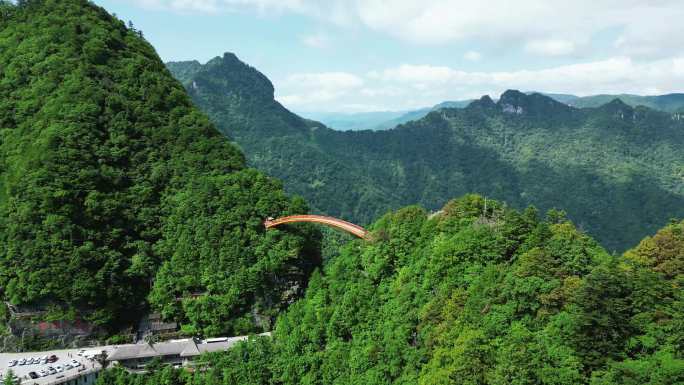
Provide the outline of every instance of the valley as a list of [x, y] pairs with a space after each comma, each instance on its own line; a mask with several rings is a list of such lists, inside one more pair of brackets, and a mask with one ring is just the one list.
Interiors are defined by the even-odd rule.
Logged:
[[[397, 21], [354, 13], [379, 11], [389, 17], [397, 9], [340, 2], [322, 12], [315, 2], [119, 2], [79, 0], [0, 0], [0, 373], [2, 385], [445, 385], [449, 384], [654, 385], [684, 384], [684, 102], [663, 79], [678, 79], [683, 61], [638, 56], [543, 69], [513, 70], [534, 55], [551, 54], [558, 63], [582, 53], [580, 45], [533, 40], [497, 53], [500, 63], [463, 44], [433, 51], [418, 37], [449, 22], [452, 16], [429, 1], [411, 6]], [[428, 108], [343, 116], [323, 113], [335, 102], [341, 109], [383, 98], [391, 105], [407, 93]], [[265, 73], [229, 52], [206, 61], [161, 60], [215, 55], [216, 39], [268, 68], [282, 94]], [[630, 32], [624, 21], [641, 22], [646, 11], [656, 14], [671, 5], [665, 0], [640, 12], [626, 4], [612, 33]], [[365, 36], [376, 42], [386, 23], [394, 26], [381, 48], [398, 56], [362, 55]], [[524, 0], [505, 19], [529, 13], [542, 26], [545, 7], [524, 8]], [[151, 15], [144, 31], [112, 12]], [[541, 84], [566, 84], [565, 93], [521, 92]], [[310, 57], [334, 58], [339, 66], [319, 73]], [[457, 95], [492, 85], [497, 92], [471, 100]], [[292, 113], [291, 106], [320, 113], [327, 124]], [[336, 38], [356, 42], [354, 57], [348, 60]], [[437, 64], [401, 63], [406, 53]], [[502, 32], [488, 27], [488, 33], [449, 39], [479, 39]], [[476, 17], [464, 2], [457, 11], [470, 21]], [[386, 59], [397, 66], [381, 70], [367, 68]], [[402, 42], [405, 24], [412, 28], [411, 42]], [[431, 23], [429, 28], [416, 22], [414, 12]], [[558, 29], [573, 18], [567, 8]], [[326, 38], [326, 28], [347, 32]], [[509, 22], [514, 40], [524, 35]], [[660, 96], [628, 94], [632, 88]], [[319, 36], [301, 35], [314, 26]], [[629, 34], [610, 48], [618, 51]], [[201, 32], [206, 40], [187, 41]]]
[[286, 191], [303, 196], [315, 212], [342, 218], [365, 225], [390, 210], [418, 203], [430, 210], [437, 210], [451, 198], [472, 192], [503, 201], [519, 209], [532, 205], [543, 211], [559, 209], [611, 251], [622, 252], [667, 223], [670, 219], [684, 217], [684, 123], [672, 113], [631, 106], [617, 99], [595, 108], [574, 108], [541, 94], [527, 94], [512, 90], [503, 93], [497, 102], [486, 96], [464, 108], [444, 108], [389, 130], [340, 132], [291, 113], [273, 98], [274, 87], [262, 73], [228, 53], [203, 65], [195, 62], [174, 63], [168, 67], [184, 85], [193, 99], [210, 117], [221, 131], [245, 151], [249, 164], [283, 180]]

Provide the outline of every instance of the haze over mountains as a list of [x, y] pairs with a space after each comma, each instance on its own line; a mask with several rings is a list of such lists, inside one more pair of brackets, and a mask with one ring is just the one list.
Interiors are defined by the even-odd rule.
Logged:
[[315, 112], [303, 113], [302, 116], [324, 123], [328, 127], [338, 130], [381, 130], [393, 128], [397, 125], [422, 118], [430, 112], [443, 108], [462, 108], [467, 106], [473, 100], [465, 100], [463, 101], [448, 101], [440, 103], [432, 107], [409, 111], [388, 111], [366, 112], [353, 113]]
[[243, 148], [250, 164], [284, 181], [287, 191], [303, 195], [316, 211], [367, 224], [388, 210], [415, 203], [436, 211], [449, 197], [476, 192], [521, 208], [534, 205], [543, 211], [553, 208], [566, 210], [570, 218], [612, 250], [623, 250], [667, 223], [670, 218], [684, 216], [684, 122], [675, 114], [644, 107], [631, 107], [617, 98], [599, 107], [578, 109], [543, 95], [506, 91], [497, 102], [486, 96], [464, 108], [447, 108], [431, 112], [422, 118], [385, 131], [340, 132], [293, 114], [273, 99], [273, 86], [267, 78], [231, 53], [203, 65], [193, 62], [169, 64], [169, 68], [185, 85], [194, 101], [208, 114], [221, 130]]

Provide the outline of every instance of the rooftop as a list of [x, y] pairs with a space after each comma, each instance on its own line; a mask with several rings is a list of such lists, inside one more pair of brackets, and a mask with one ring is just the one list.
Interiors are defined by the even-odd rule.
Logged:
[[[247, 339], [247, 336], [233, 337], [215, 338], [204, 340], [199, 340], [191, 338], [179, 340], [173, 340], [151, 344], [147, 343], [139, 344], [117, 345], [113, 350], [111, 354], [107, 357], [107, 361], [117, 361], [141, 358], [146, 358], [167, 356], [194, 357], [203, 353], [220, 351], [229, 349], [237, 343]], [[267, 335], [270, 333], [265, 333], [261, 335]]]

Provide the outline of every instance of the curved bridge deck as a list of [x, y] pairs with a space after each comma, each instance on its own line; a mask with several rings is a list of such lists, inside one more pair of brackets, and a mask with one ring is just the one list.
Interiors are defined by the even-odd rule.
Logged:
[[323, 224], [324, 225], [342, 230], [364, 239], [368, 236], [368, 231], [362, 227], [343, 220], [331, 217], [315, 215], [294, 215], [296, 216], [291, 216], [274, 219], [269, 218], [264, 223], [266, 229], [273, 228], [283, 224], [292, 223], [299, 223], [303, 222]]

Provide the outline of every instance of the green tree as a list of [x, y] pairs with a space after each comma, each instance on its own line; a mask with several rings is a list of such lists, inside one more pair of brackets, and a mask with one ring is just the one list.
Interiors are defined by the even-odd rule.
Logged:
[[18, 385], [22, 382], [21, 381], [14, 373], [12, 369], [8, 369], [3, 379], [3, 385]]
[[[513, 384], [597, 385], [618, 384], [680, 384], [684, 374], [684, 306], [681, 274], [673, 274], [672, 262], [684, 255], [679, 239], [681, 223], [672, 223], [622, 256], [612, 255], [567, 220], [552, 213], [543, 219], [532, 207], [522, 213], [475, 194], [451, 201], [434, 216], [415, 205], [387, 214], [370, 226], [371, 237], [369, 241], [351, 240], [320, 270], [313, 273], [304, 297], [279, 315], [272, 337], [248, 341], [229, 351], [203, 357], [192, 377], [183, 378], [186, 384]], [[152, 377], [128, 377], [125, 383], [156, 384]]]

